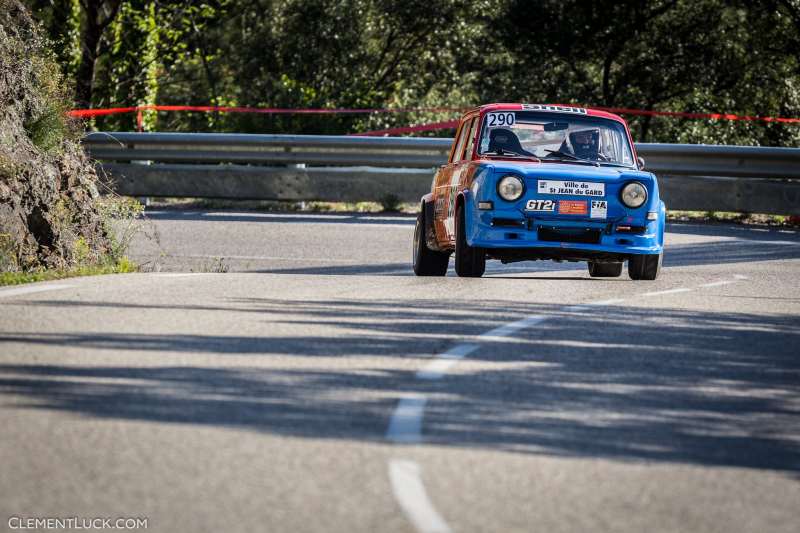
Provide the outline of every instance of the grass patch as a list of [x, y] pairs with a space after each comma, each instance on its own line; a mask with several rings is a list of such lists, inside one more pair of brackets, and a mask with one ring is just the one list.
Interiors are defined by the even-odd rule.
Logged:
[[114, 195], [97, 200], [96, 206], [100, 215], [100, 221], [108, 238], [102, 250], [92, 246], [85, 236], [77, 234], [72, 220], [73, 212], [63, 201], [56, 202], [51, 213], [65, 233], [69, 232], [70, 238], [61, 241], [69, 247], [62, 255], [69, 260], [57, 267], [49, 267], [21, 268], [17, 248], [10, 235], [0, 233], [0, 286], [4, 286], [85, 276], [138, 272], [141, 268], [129, 259], [126, 254], [132, 239], [141, 228], [140, 221], [144, 207], [132, 199]]
[[100, 265], [90, 265], [72, 268], [73, 269], [54, 269], [24, 272], [0, 272], [0, 286], [16, 285], [44, 281], [63, 279], [75, 277], [125, 273], [137, 272], [139, 266], [124, 257], [114, 264]]
[[26, 121], [24, 125], [26, 132], [34, 145], [42, 151], [48, 154], [54, 155], [58, 155], [62, 147], [63, 139], [67, 136], [68, 130], [64, 118], [66, 110], [50, 105], [39, 115]]
[[123, 259], [133, 239], [142, 229], [141, 223], [145, 207], [135, 199], [130, 197], [125, 197], [114, 194], [110, 194], [97, 200], [96, 204], [106, 233], [111, 238], [111, 248], [108, 253], [110, 263]]

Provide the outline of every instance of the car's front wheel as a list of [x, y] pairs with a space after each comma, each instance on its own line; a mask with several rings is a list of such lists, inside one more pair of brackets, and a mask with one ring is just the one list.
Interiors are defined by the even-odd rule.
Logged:
[[656, 280], [659, 274], [662, 262], [663, 254], [644, 254], [642, 255], [635, 255], [630, 258], [628, 262], [628, 272], [631, 279], [636, 280]]
[[485, 273], [486, 255], [484, 250], [480, 248], [468, 246], [466, 238], [465, 215], [463, 205], [457, 208], [455, 223], [456, 229], [455, 258], [455, 270], [458, 276], [463, 277], [480, 277]]
[[618, 277], [621, 275], [623, 267], [623, 262], [599, 263], [600, 262], [588, 261], [588, 270], [591, 277]]
[[423, 206], [417, 219], [414, 235], [413, 246], [413, 267], [414, 273], [418, 276], [444, 276], [447, 272], [450, 254], [446, 252], [438, 252], [430, 249], [427, 245], [425, 211]]

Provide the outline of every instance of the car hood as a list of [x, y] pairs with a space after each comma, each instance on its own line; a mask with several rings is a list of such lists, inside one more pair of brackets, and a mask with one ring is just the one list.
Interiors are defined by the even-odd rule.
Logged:
[[599, 167], [591, 165], [558, 163], [518, 162], [501, 161], [481, 162], [484, 167], [497, 173], [509, 172], [523, 175], [527, 178], [542, 179], [559, 179], [588, 180], [608, 182], [637, 179], [642, 180], [649, 180], [654, 178], [653, 173], [620, 167], [601, 166]]

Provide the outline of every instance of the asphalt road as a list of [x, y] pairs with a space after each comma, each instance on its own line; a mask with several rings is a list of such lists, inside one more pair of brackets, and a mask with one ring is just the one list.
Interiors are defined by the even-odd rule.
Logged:
[[725, 226], [670, 225], [663, 277], [655, 282], [590, 279], [583, 264], [528, 263], [490, 266], [484, 279], [417, 278], [410, 274], [411, 217], [179, 212], [152, 213], [149, 234], [134, 241], [134, 258], [157, 272], [84, 278], [0, 290], [0, 527], [9, 528], [8, 517], [146, 517], [150, 531], [414, 532], [419, 531], [632, 532], [798, 532], [800, 511], [800, 234]]

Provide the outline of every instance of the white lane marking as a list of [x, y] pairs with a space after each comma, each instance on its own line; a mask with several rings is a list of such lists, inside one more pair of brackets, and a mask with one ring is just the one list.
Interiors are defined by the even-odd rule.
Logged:
[[736, 283], [736, 280], [722, 280], [720, 281], [703, 284], [698, 287], [702, 288], [707, 288], [721, 286]]
[[538, 315], [533, 315], [521, 320], [504, 325], [477, 336], [474, 338], [480, 342], [502, 340], [519, 331], [541, 322], [547, 319], [547, 317]]
[[409, 519], [420, 533], [450, 533], [450, 528], [431, 503], [421, 478], [419, 465], [413, 461], [393, 459], [389, 463], [389, 476], [394, 496]]
[[224, 254], [170, 254], [169, 258], [198, 259], [214, 259], [257, 260], [264, 260], [290, 262], [309, 262], [332, 263], [348, 263], [354, 266], [364, 266], [357, 263], [353, 263], [353, 259], [314, 258], [271, 256], [228, 255]]
[[479, 347], [477, 344], [459, 344], [439, 355], [433, 360], [422, 368], [415, 376], [419, 379], [432, 380], [439, 379], [461, 360], [465, 356], [474, 351]]
[[153, 273], [153, 277], [164, 278], [169, 278], [186, 277], [206, 275], [210, 273]]
[[[432, 505], [420, 476], [420, 468], [417, 463], [408, 460], [392, 459], [389, 463], [389, 474], [395, 498], [408, 518], [419, 532], [424, 533], [450, 532], [450, 528]], [[460, 343], [440, 354], [415, 374], [418, 379], [431, 380], [440, 379], [462, 359], [479, 348], [479, 343], [504, 339], [519, 331], [547, 320], [549, 316], [533, 315], [499, 327], [473, 337], [474, 342]], [[422, 425], [427, 398], [423, 393], [405, 395], [400, 399], [391, 417], [386, 437], [390, 442], [406, 444], [417, 444], [422, 442]], [[590, 308], [617, 304], [627, 300], [622, 298], [615, 298], [567, 307], [563, 310], [584, 311]], [[642, 294], [638, 296], [648, 296], [689, 292], [702, 287], [715, 286], [723, 283], [715, 282], [692, 288], [679, 288]], [[724, 285], [748, 278], [737, 275], [734, 280], [725, 281]]]
[[735, 241], [738, 244], [765, 245], [786, 246], [795, 246], [800, 245], [800, 241], [773, 240], [761, 240], [739, 239]]
[[353, 218], [353, 215], [343, 214], [296, 214], [272, 213], [246, 212], [205, 212], [201, 211], [190, 213], [193, 215], [207, 217], [241, 217], [254, 218], [277, 219], [302, 219], [313, 218], [321, 220], [343, 220]]
[[673, 294], [688, 292], [695, 290], [690, 288], [678, 288], [674, 289], [649, 292], [638, 295], [644, 297]]
[[734, 277], [737, 280], [749, 280], [750, 278], [744, 275], [735, 274]]
[[593, 307], [598, 306], [602, 306], [613, 305], [624, 302], [626, 300], [622, 298], [618, 298], [614, 299], [611, 299], [594, 302], [588, 303], [584, 305]]
[[[247, 213], [214, 212], [199, 213], [199, 216], [212, 218], [217, 217], [221, 218], [232, 217], [285, 220], [300, 219], [304, 220], [310, 224], [314, 224], [315, 220], [324, 221], [329, 221], [358, 222], [361, 227], [369, 226], [392, 227], [406, 227], [413, 224], [414, 218], [410, 217], [371, 217], [357, 216], [350, 214], [335, 215], [305, 214], [284, 214], [262, 213], [253, 212]], [[368, 222], [360, 222], [365, 219]]]
[[386, 439], [394, 443], [411, 444], [421, 442], [422, 421], [427, 398], [421, 394], [410, 394], [400, 399], [392, 415], [389, 426], [386, 433]]
[[395, 221], [393, 222], [401, 221], [408, 222], [412, 222], [417, 218], [414, 216], [399, 217], [385, 216], [362, 216], [356, 217], [360, 220], [388, 221]]
[[36, 285], [4, 289], [0, 289], [0, 298], [16, 296], [41, 292], [66, 289], [75, 287], [77, 285], [69, 284], [51, 284], [49, 285]]

